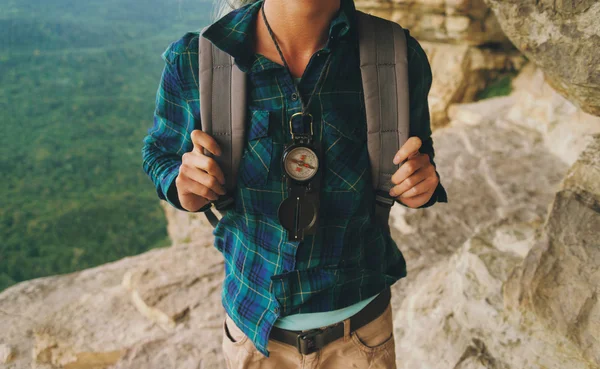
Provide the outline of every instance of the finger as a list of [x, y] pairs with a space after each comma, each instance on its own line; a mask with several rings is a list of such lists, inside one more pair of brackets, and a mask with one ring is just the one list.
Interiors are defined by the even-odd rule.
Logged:
[[431, 177], [427, 177], [427, 178], [403, 193], [400, 197], [403, 198], [410, 198], [426, 193], [433, 192], [435, 189], [436, 178]]
[[202, 184], [210, 189], [214, 192], [219, 194], [224, 195], [226, 192], [225, 188], [220, 184], [218, 179], [201, 169], [196, 167], [190, 167], [185, 164], [182, 164], [180, 171], [184, 173], [184, 175], [193, 180], [197, 182]]
[[179, 181], [184, 184], [180, 187], [184, 189], [181, 194], [191, 193], [205, 198], [211, 200], [218, 200], [218, 195], [211, 190], [211, 189], [204, 185], [184, 175], [183, 176], [179, 175]]
[[400, 197], [396, 199], [405, 205], [412, 208], [417, 208], [422, 205], [426, 203], [430, 198], [432, 194], [425, 193], [423, 194], [408, 198]]
[[191, 152], [185, 153], [182, 157], [182, 164], [185, 164], [191, 167], [195, 167], [203, 170], [209, 174], [215, 177], [221, 184], [225, 185], [225, 179], [224, 174], [222, 170], [216, 161], [212, 158], [205, 155], [200, 155]]
[[408, 159], [409, 159], [416, 156], [420, 155], [421, 154], [418, 150], [416, 151], [415, 151], [410, 154], [409, 153]]
[[398, 151], [394, 156], [393, 163], [396, 165], [402, 162], [415, 152], [418, 151], [422, 144], [421, 139], [417, 136], [411, 136], [407, 140]]
[[418, 170], [410, 176], [395, 186], [391, 188], [389, 194], [393, 197], [397, 197], [403, 194], [426, 179], [430, 174], [425, 170]]
[[192, 131], [191, 135], [191, 139], [194, 146], [194, 151], [204, 155], [203, 147], [205, 148], [214, 155], [221, 156], [221, 150], [215, 139], [210, 135], [200, 130], [197, 129]]
[[395, 185], [399, 184], [408, 178], [414, 173], [422, 168], [430, 165], [427, 155], [418, 153], [407, 159], [393, 175], [392, 174], [391, 180]]

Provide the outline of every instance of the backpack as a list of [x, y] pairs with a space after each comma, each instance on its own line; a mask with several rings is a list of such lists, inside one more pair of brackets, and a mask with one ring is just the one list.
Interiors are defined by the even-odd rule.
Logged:
[[[390, 178], [403, 163], [393, 164], [392, 158], [409, 137], [409, 99], [407, 47], [405, 34], [401, 26], [394, 22], [362, 12], [357, 10], [360, 64], [367, 121], [367, 143], [376, 203], [375, 216], [389, 230], [389, 212], [395, 201], [389, 194], [389, 190], [394, 186]], [[217, 226], [219, 220], [210, 209], [214, 207], [222, 216], [233, 206], [234, 199], [232, 194], [235, 187], [238, 169], [245, 143], [246, 117], [246, 75], [235, 65], [233, 57], [216, 47], [207, 38], [199, 37], [199, 83], [202, 130], [213, 136], [222, 150], [222, 156], [213, 156], [206, 148], [204, 154], [215, 159], [224, 173], [226, 194], [213, 201], [212, 207], [203, 212], [213, 227]]]

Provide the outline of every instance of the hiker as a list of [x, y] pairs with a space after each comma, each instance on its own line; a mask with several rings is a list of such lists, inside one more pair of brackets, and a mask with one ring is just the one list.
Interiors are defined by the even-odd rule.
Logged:
[[[162, 56], [165, 63], [157, 95], [154, 124], [144, 139], [143, 168], [155, 185], [158, 197], [181, 211], [212, 213], [219, 201], [231, 195], [227, 211], [214, 224], [214, 245], [223, 255], [226, 267], [221, 300], [226, 313], [223, 325], [223, 352], [228, 368], [396, 368], [390, 286], [406, 275], [406, 263], [387, 226], [388, 208], [397, 203], [408, 208], [423, 208], [448, 200], [435, 166], [427, 98], [433, 76], [425, 53], [417, 41], [397, 25], [357, 11], [353, 0], [263, 0], [242, 2], [202, 31], [189, 32], [168, 46]], [[388, 27], [391, 32], [359, 42], [359, 19]], [[381, 137], [396, 137], [402, 129], [367, 130], [375, 123], [385, 127], [390, 123], [411, 126], [401, 143]], [[387, 42], [396, 44], [393, 52], [384, 48]], [[366, 58], [378, 65], [368, 70]], [[200, 50], [203, 42], [213, 47]], [[389, 166], [395, 171], [384, 174]]]

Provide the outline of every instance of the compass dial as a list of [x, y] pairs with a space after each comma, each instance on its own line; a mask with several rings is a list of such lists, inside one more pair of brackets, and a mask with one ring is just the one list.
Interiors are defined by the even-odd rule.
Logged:
[[299, 181], [304, 181], [308, 180], [314, 176], [318, 169], [318, 159], [316, 153], [312, 150], [306, 147], [298, 147], [291, 150], [286, 156], [284, 165], [287, 173], [292, 179]]

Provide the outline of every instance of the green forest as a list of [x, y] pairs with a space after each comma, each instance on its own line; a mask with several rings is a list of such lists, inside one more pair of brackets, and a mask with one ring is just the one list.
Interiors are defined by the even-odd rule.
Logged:
[[161, 55], [168, 45], [189, 31], [197, 30], [210, 22], [212, 2], [199, 0], [106, 0], [86, 1], [64, 0], [3, 0], [0, 4], [0, 105], [1, 110], [0, 163], [0, 291], [18, 282], [34, 278], [77, 271], [170, 244], [166, 230], [166, 220], [154, 187], [142, 168], [142, 140], [153, 123], [155, 96], [163, 66]]

